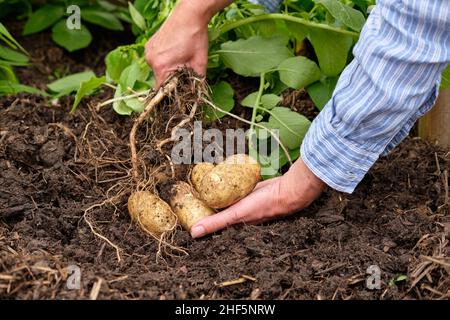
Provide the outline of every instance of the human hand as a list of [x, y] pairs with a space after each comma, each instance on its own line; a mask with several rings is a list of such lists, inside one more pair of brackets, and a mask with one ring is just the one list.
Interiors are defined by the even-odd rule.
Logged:
[[286, 174], [281, 177], [270, 179], [259, 183], [252, 192], [246, 197], [230, 207], [214, 215], [205, 218], [196, 223], [191, 229], [191, 234], [195, 239], [235, 224], [239, 223], [258, 224], [270, 220], [282, 217], [294, 213], [307, 207], [322, 193], [326, 186], [321, 180], [314, 175], [300, 158], [294, 163]]
[[159, 87], [173, 71], [185, 66], [194, 70], [198, 75], [205, 75], [207, 65], [208, 43], [208, 34], [207, 25], [211, 15], [205, 10], [204, 5], [200, 4], [196, 5], [195, 1], [180, 1], [170, 17], [165, 22], [161, 27], [148, 41], [145, 46], [145, 56], [147, 63], [151, 66], [156, 78], [156, 86]]

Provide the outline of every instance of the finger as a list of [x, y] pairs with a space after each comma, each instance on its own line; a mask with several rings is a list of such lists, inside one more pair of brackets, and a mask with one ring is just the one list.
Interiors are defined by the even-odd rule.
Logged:
[[188, 66], [192, 68], [197, 75], [203, 76], [206, 74], [207, 62], [206, 64], [203, 60], [197, 59], [197, 60], [189, 64]]
[[155, 80], [156, 89], [159, 89], [165, 82], [169, 77], [173, 70], [163, 69], [165, 70], [155, 72]]
[[192, 237], [197, 238], [214, 232], [238, 223], [256, 221], [264, 218], [264, 216], [270, 215], [272, 208], [272, 202], [271, 193], [269, 188], [264, 188], [253, 192], [248, 196], [232, 206], [216, 214], [205, 218], [201, 220], [192, 227], [191, 232]]

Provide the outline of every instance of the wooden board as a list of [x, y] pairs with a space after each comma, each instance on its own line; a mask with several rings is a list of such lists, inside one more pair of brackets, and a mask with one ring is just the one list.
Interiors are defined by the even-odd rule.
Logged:
[[436, 143], [442, 147], [450, 149], [450, 89], [442, 91], [436, 104], [434, 108], [430, 112], [420, 119], [419, 124], [419, 133], [420, 137], [424, 138], [434, 143]]

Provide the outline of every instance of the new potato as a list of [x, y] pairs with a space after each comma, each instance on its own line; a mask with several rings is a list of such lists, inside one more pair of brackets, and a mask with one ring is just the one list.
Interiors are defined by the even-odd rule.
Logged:
[[132, 219], [138, 223], [143, 230], [156, 236], [160, 236], [165, 232], [171, 230], [176, 224], [176, 216], [168, 204], [152, 193], [148, 191], [140, 191], [132, 194], [128, 200], [128, 210]]
[[169, 203], [172, 209], [177, 216], [180, 223], [187, 231], [198, 221], [203, 218], [211, 215], [216, 213], [202, 201], [196, 198], [191, 191], [191, 187], [188, 183], [180, 181], [173, 185], [171, 189], [171, 197]]
[[[191, 174], [191, 181], [199, 196], [206, 204], [212, 208], [217, 209], [225, 208], [235, 203], [246, 196], [253, 190], [260, 178], [260, 166], [254, 159], [244, 154], [229, 156], [226, 160], [212, 168], [213, 165], [198, 164], [193, 170]], [[202, 167], [198, 169], [195, 168], [201, 165]]]

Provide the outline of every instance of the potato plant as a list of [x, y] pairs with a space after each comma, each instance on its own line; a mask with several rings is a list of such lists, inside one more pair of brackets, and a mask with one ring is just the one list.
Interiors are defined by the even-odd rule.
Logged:
[[[222, 117], [231, 112], [235, 104], [233, 89], [224, 77], [229, 69], [238, 75], [260, 78], [259, 90], [251, 94], [242, 101], [242, 105], [252, 109], [251, 130], [259, 138], [265, 135], [268, 139], [275, 128], [281, 135], [277, 138], [283, 146], [283, 151], [274, 151], [270, 156], [257, 158], [261, 165], [272, 170], [265, 178], [278, 175], [281, 167], [299, 156], [299, 147], [310, 124], [305, 117], [280, 105], [282, 92], [289, 88], [297, 89], [305, 88], [320, 110], [330, 98], [338, 77], [350, 59], [350, 51], [357, 38], [365, 20], [365, 12], [373, 0], [354, 1], [322, 0], [310, 1], [284, 1], [281, 13], [267, 14], [261, 6], [240, 0], [235, 2], [213, 18], [209, 26], [210, 46], [207, 77], [211, 86], [210, 96], [215, 107], [204, 107], [203, 112], [205, 121], [213, 121]], [[74, 110], [83, 96], [91, 93], [105, 81], [115, 85], [115, 96], [110, 101], [115, 111], [122, 115], [130, 115], [135, 112], [142, 112], [144, 108], [142, 96], [146, 95], [154, 85], [154, 78], [152, 72], [144, 60], [144, 45], [170, 13], [177, 1], [148, 1], [136, 0], [129, 8], [134, 30], [138, 35], [134, 44], [119, 47], [109, 53], [106, 58], [106, 77], [81, 78], [74, 104]], [[317, 57], [317, 62], [296, 54], [306, 41], [310, 42]], [[53, 85], [49, 85], [50, 90], [57, 94]], [[61, 89], [59, 94], [66, 94]]]
[[4, 25], [0, 22], [0, 96], [12, 94], [20, 92], [26, 92], [44, 95], [47, 93], [32, 87], [20, 84], [19, 81], [14, 72], [14, 67], [23, 67], [29, 64], [29, 53], [17, 42]]
[[[130, 23], [131, 19], [128, 11], [125, 7], [119, 6], [105, 0], [87, 1], [89, 0], [79, 0], [75, 2], [58, 0], [46, 1], [44, 5], [39, 6], [36, 10], [29, 13], [28, 18], [23, 29], [23, 35], [31, 35], [52, 28], [52, 37], [53, 41], [70, 52], [86, 48], [92, 41], [92, 35], [85, 23], [99, 26], [114, 31], [120, 31], [124, 30], [123, 22]], [[69, 29], [66, 25], [68, 19], [76, 12], [71, 5], [76, 5], [80, 9], [81, 17], [80, 29]], [[29, 10], [33, 7], [29, 4]]]
[[[279, 134], [278, 140], [284, 147], [267, 156], [258, 158], [259, 163], [271, 172], [265, 178], [279, 175], [281, 167], [298, 158], [300, 144], [311, 123], [305, 117], [280, 105], [282, 93], [288, 89], [305, 89], [320, 111], [330, 99], [340, 74], [352, 58], [351, 49], [357, 40], [366, 18], [375, 1], [371, 0], [284, 0], [279, 13], [267, 14], [261, 6], [244, 1], [235, 2], [212, 19], [209, 26], [209, 56], [207, 76], [211, 87], [210, 95], [214, 106], [204, 107], [203, 112], [205, 121], [214, 121], [230, 113], [235, 105], [233, 89], [226, 79], [227, 69], [245, 77], [258, 77], [260, 81], [259, 90], [252, 93], [241, 102], [242, 106], [252, 108], [251, 131], [258, 139], [271, 136], [276, 128]], [[174, 8], [176, 1], [149, 1], [137, 0], [128, 6], [137, 38], [134, 44], [118, 47], [106, 56], [106, 77], [93, 77], [79, 81], [74, 110], [83, 96], [90, 94], [107, 81], [115, 85], [115, 97], [108, 101], [117, 113], [125, 115], [144, 111], [143, 98], [154, 86], [154, 77], [144, 58], [144, 45]], [[297, 54], [308, 42], [313, 49], [314, 60]], [[448, 70], [444, 75], [443, 87], [447, 85]], [[258, 146], [250, 146], [253, 150]]]

